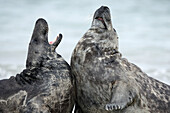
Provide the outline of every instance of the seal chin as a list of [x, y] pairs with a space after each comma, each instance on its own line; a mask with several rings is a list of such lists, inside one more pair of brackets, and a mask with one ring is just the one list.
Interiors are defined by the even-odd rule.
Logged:
[[102, 6], [97, 10], [96, 11], [93, 18], [92, 26], [90, 27], [94, 28], [98, 28], [110, 30], [112, 27], [111, 19], [110, 12], [109, 8], [105, 6]]

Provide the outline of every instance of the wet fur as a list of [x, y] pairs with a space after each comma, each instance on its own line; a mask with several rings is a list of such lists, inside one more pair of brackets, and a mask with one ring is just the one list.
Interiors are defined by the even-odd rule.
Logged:
[[38, 19], [35, 25], [34, 31], [30, 42], [26, 64], [26, 68], [21, 73], [11, 77], [9, 79], [5, 79], [0, 81], [0, 113], [71, 113], [74, 103], [74, 91], [71, 72], [70, 68], [66, 61], [58, 54], [55, 52], [55, 48], [57, 47], [61, 40], [62, 36], [61, 33], [58, 37], [58, 40], [51, 45], [48, 42], [48, 27], [47, 22], [43, 19]]
[[[73, 52], [71, 60], [71, 68], [73, 73], [75, 77], [76, 85], [77, 103], [75, 113], [168, 113], [170, 110], [170, 86], [161, 82], [150, 77], [139, 68], [135, 65], [127, 61], [121, 54], [118, 50], [118, 37], [116, 31], [112, 26], [111, 19], [109, 21], [108, 17], [110, 17], [110, 10], [106, 7], [102, 6], [95, 12], [91, 28], [85, 33], [76, 46]], [[99, 20], [98, 17], [103, 18], [105, 24]]]

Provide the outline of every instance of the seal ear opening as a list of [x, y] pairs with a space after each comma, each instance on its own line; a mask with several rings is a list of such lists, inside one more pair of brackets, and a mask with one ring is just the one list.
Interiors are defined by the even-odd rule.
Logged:
[[50, 45], [49, 46], [48, 39], [48, 25], [46, 21], [43, 19], [41, 18], [37, 20], [34, 28], [30, 43], [29, 42], [28, 56], [27, 54], [26, 68], [28, 68], [40, 66], [44, 56], [45, 57], [46, 57], [46, 53], [50, 50], [48, 50]]

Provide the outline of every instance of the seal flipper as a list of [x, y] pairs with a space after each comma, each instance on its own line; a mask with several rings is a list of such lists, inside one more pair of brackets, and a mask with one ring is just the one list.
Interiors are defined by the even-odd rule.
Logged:
[[133, 87], [131, 86], [126, 82], [120, 81], [118, 81], [117, 86], [113, 87], [112, 92], [111, 102], [108, 104], [106, 104], [105, 108], [107, 111], [120, 110], [121, 110], [130, 105], [133, 103], [137, 95], [135, 89], [131, 88]]
[[48, 25], [46, 21], [43, 19], [41, 18], [37, 20], [35, 26], [32, 36], [31, 40], [29, 44], [28, 55], [27, 54], [26, 68], [30, 68], [39, 67], [41, 66], [41, 62], [43, 61], [44, 57], [48, 56], [46, 55], [48, 51], [50, 46], [48, 42]]

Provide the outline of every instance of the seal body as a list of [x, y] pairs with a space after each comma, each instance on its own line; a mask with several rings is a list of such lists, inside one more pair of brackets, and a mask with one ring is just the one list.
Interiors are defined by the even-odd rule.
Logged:
[[38, 19], [35, 25], [34, 31], [30, 42], [29, 47], [26, 65], [26, 69], [24, 69], [21, 73], [9, 78], [10, 79], [5, 79], [0, 81], [0, 113], [71, 113], [74, 103], [74, 89], [73, 85], [71, 72], [70, 67], [64, 59], [60, 55], [55, 52], [55, 48], [57, 47], [61, 40], [62, 36], [61, 34], [58, 36], [56, 41], [51, 45], [48, 42], [48, 27], [47, 22], [43, 19]]
[[75, 77], [76, 85], [76, 102], [75, 113], [168, 113], [170, 110], [170, 86], [160, 82], [146, 75], [140, 68], [133, 64], [129, 62], [124, 58], [122, 58], [121, 54], [118, 50], [118, 37], [116, 31], [112, 26], [111, 20], [110, 11], [108, 7], [102, 6], [95, 12], [91, 28], [85, 33], [76, 46], [73, 52], [71, 59], [71, 66], [72, 72]]

